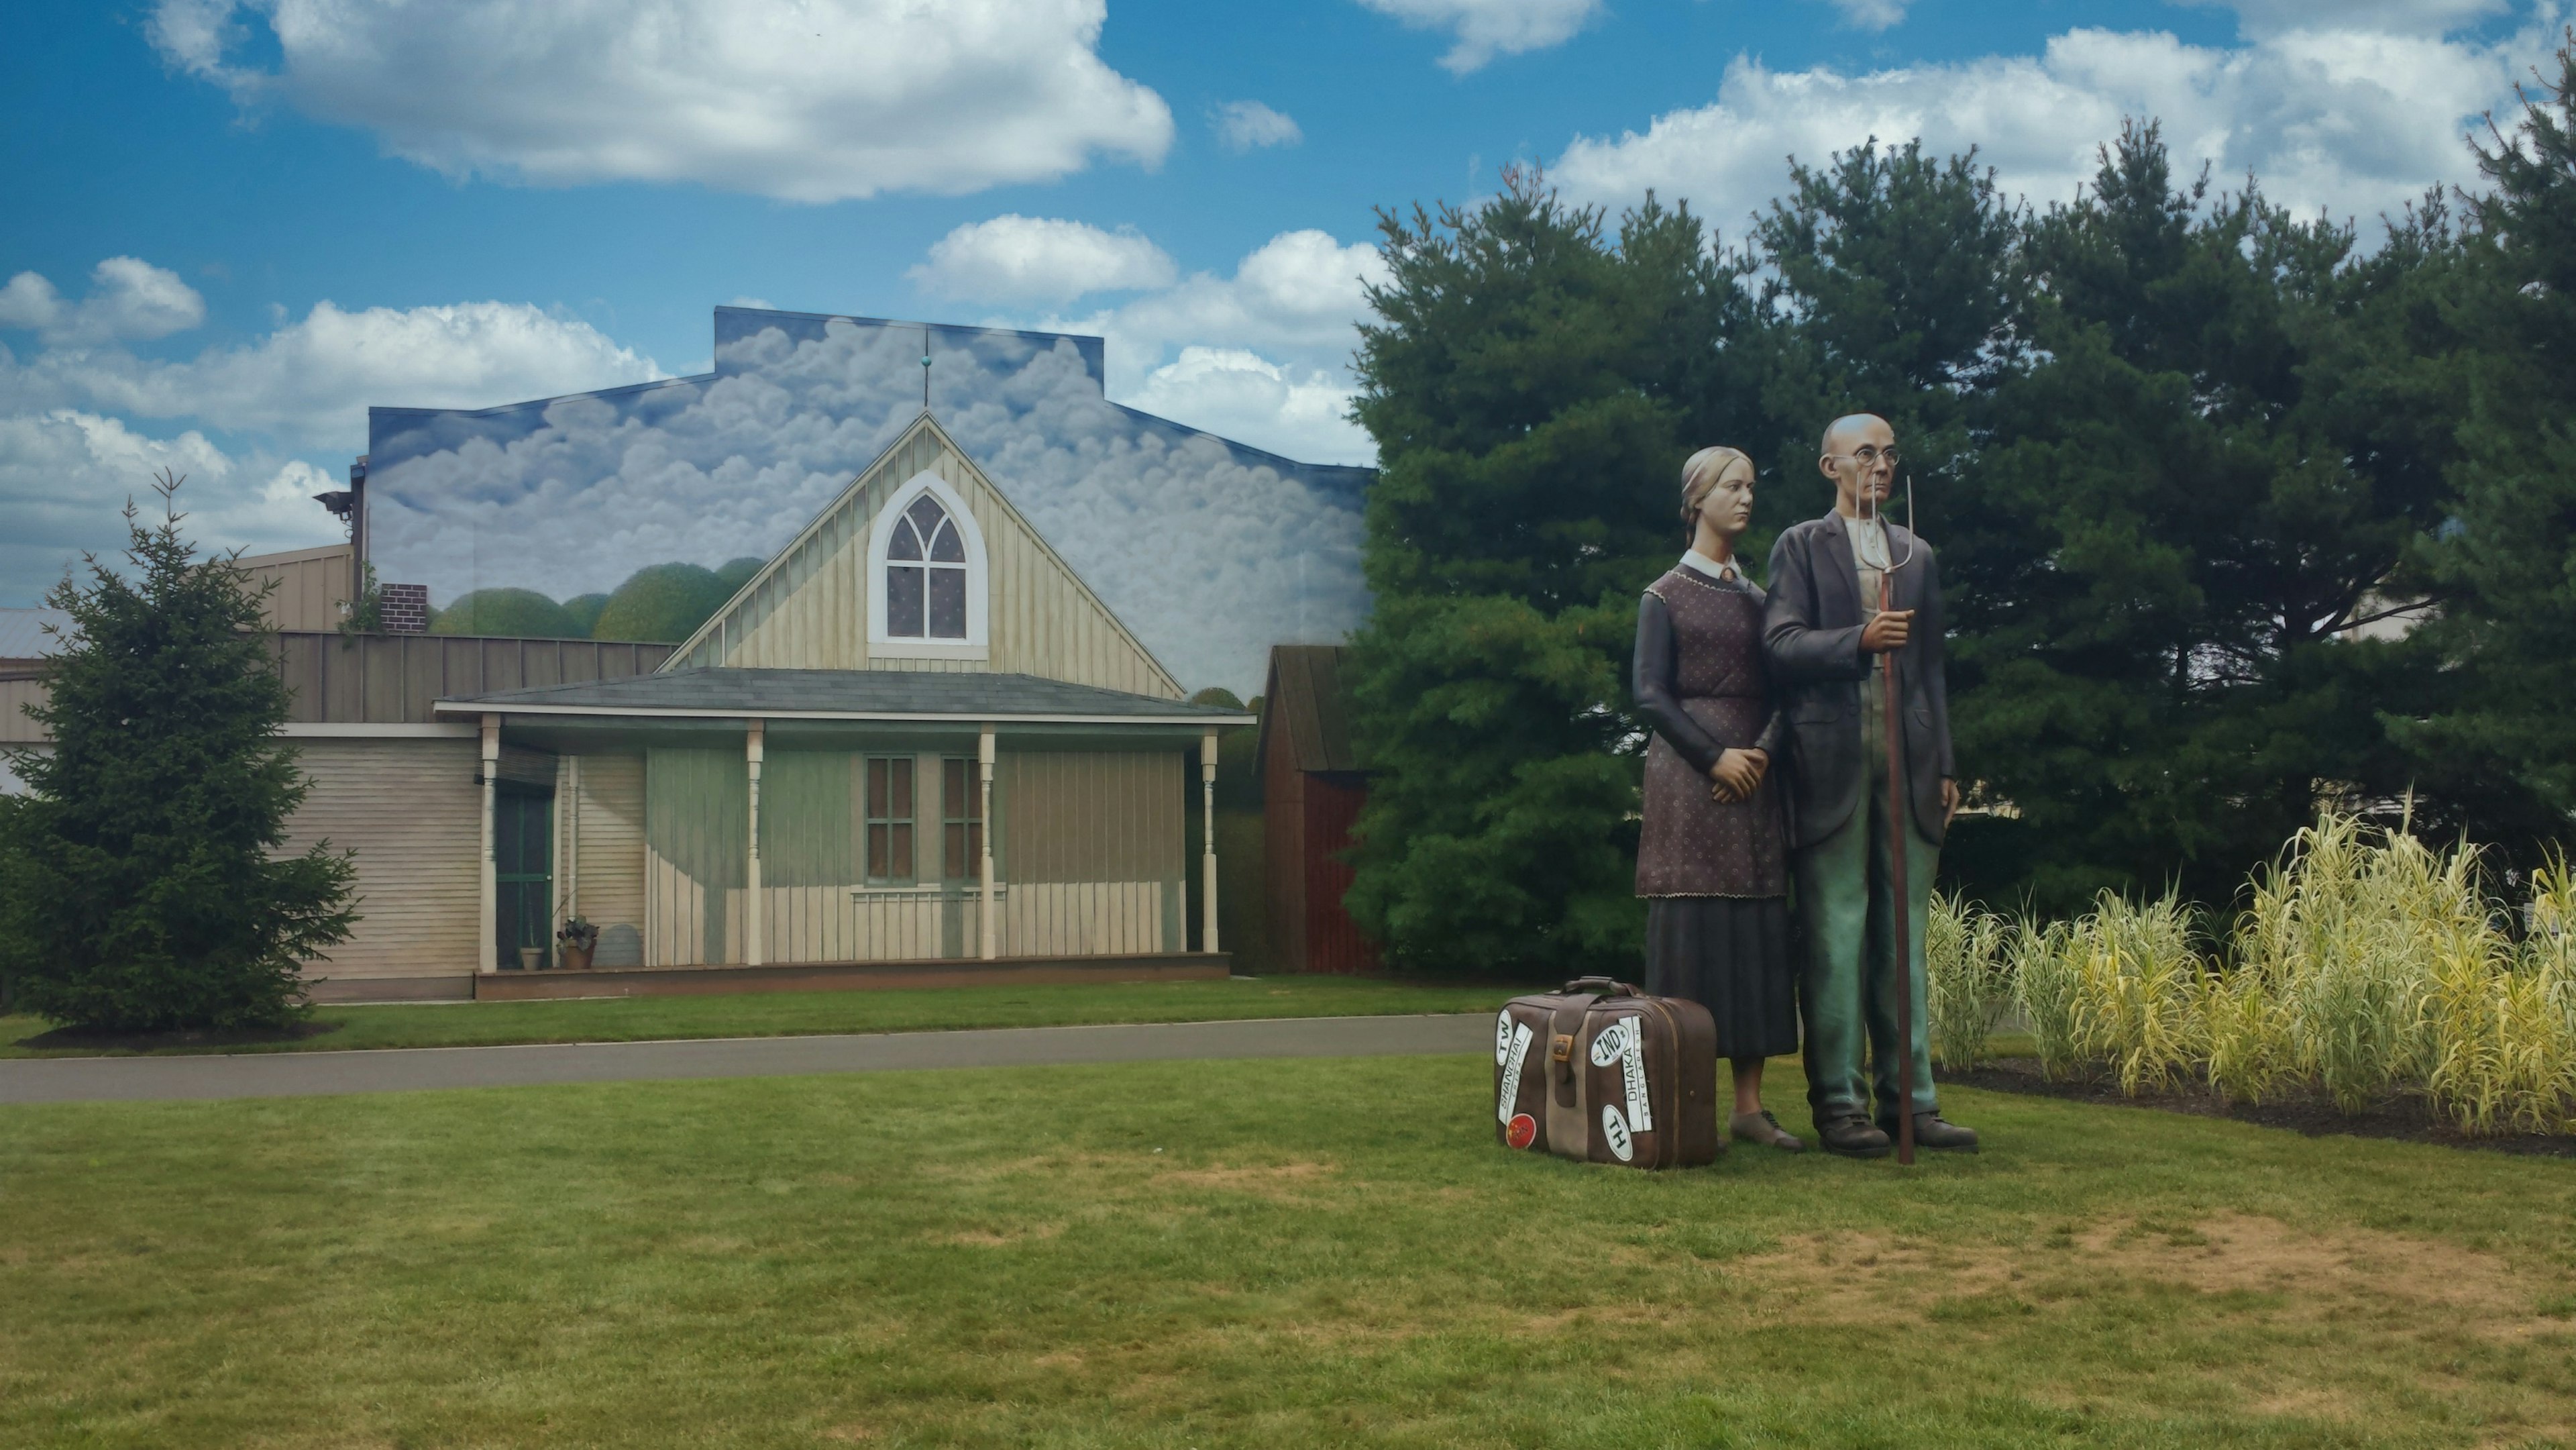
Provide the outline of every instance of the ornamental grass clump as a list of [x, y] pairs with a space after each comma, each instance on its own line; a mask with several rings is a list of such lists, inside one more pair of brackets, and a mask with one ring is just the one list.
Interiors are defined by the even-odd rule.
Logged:
[[2075, 922], [2065, 941], [2075, 985], [2072, 1031], [2076, 1052], [2084, 1061], [2105, 1065], [2115, 1073], [2125, 1093], [2170, 1088], [2176, 1075], [2199, 1061], [2199, 984], [2206, 968], [2188, 911], [2173, 894], [2142, 907], [2105, 891], [2093, 911]]
[[1949, 1067], [1977, 1061], [1993, 1023], [1972, 1004], [2008, 999], [2019, 1007], [2046, 1079], [2102, 1073], [2133, 1095], [2196, 1075], [2227, 1100], [2257, 1103], [2317, 1091], [2351, 1114], [2403, 1093], [2419, 1096], [2431, 1114], [2470, 1134], [2576, 1131], [2576, 875], [2563, 859], [2536, 874], [2519, 904], [2489, 897], [2476, 846], [2430, 847], [2403, 828], [2374, 832], [2352, 817], [2326, 813], [2257, 878], [2221, 952], [2205, 952], [2189, 911], [2174, 897], [2138, 906], [2108, 892], [2075, 922], [2004, 922], [1973, 906], [1939, 900], [1927, 938], [1936, 1051]]
[[2053, 922], [2041, 925], [2024, 920], [2009, 935], [2005, 944], [2004, 967], [2012, 983], [2013, 998], [2033, 1037], [2034, 1049], [2044, 1078], [2054, 1080], [2071, 1075], [2079, 1069], [2078, 1018], [2079, 976], [2069, 948], [2072, 932], [2067, 923]]
[[1985, 909], [1934, 893], [1925, 938], [1929, 1040], [1933, 1058], [1941, 1067], [1957, 1070], [1975, 1066], [1986, 1057], [1992, 1032], [2013, 997], [2004, 941], [2014, 928], [2004, 918]]

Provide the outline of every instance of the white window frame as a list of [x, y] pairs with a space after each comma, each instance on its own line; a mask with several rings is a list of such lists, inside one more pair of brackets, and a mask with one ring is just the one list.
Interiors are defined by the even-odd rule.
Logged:
[[[871, 657], [988, 662], [989, 577], [985, 545], [975, 519], [961, 496], [934, 472], [923, 471], [895, 488], [871, 521], [868, 543], [866, 595], [861, 605]], [[885, 613], [887, 554], [896, 521], [925, 493], [935, 498], [948, 515], [961, 540], [966, 558], [966, 636], [963, 641], [890, 636], [886, 631]]]

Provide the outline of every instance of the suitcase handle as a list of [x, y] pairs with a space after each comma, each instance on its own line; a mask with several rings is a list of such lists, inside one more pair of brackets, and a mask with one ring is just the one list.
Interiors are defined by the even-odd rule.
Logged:
[[1587, 992], [1607, 996], [1641, 996], [1646, 995], [1632, 984], [1623, 983], [1607, 976], [1586, 976], [1566, 982], [1559, 990], [1562, 994], [1573, 995]]

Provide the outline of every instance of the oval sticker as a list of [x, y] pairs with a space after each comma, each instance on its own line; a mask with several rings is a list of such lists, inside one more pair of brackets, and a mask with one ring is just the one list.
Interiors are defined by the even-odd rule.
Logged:
[[1522, 1113], [1512, 1117], [1506, 1128], [1505, 1140], [1512, 1149], [1527, 1149], [1533, 1145], [1537, 1136], [1537, 1125], [1533, 1115]]
[[1619, 1018], [1598, 1032], [1594, 1038], [1589, 1055], [1594, 1065], [1606, 1067], [1618, 1061], [1629, 1049], [1632, 1036], [1637, 1032], [1635, 1016]]
[[1615, 1104], [1605, 1104], [1601, 1111], [1602, 1128], [1607, 1145], [1616, 1159], [1624, 1163], [1633, 1161], [1634, 1145], [1625, 1119]]

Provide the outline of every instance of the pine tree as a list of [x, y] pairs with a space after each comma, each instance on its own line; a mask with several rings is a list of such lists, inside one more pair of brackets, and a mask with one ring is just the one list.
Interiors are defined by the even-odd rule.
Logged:
[[1726, 312], [1744, 300], [1691, 214], [1647, 201], [1610, 236], [1600, 211], [1564, 206], [1534, 172], [1513, 171], [1503, 193], [1475, 210], [1381, 218], [1391, 281], [1372, 295], [1380, 321], [1363, 329], [1358, 416], [1378, 443], [1382, 472], [1368, 499], [1365, 567], [1376, 604], [1346, 666], [1356, 743], [1374, 774], [1346, 905], [1397, 966], [1417, 970], [1632, 970], [1642, 939], [1642, 910], [1631, 894], [1639, 735], [1627, 717], [1624, 684], [1638, 594], [1680, 551], [1676, 470], [1691, 448], [1711, 440], [1700, 420]]
[[288, 716], [288, 694], [266, 655], [259, 593], [228, 557], [201, 558], [180, 532], [175, 500], [180, 478], [157, 479], [165, 520], [147, 529], [129, 503], [128, 576], [90, 557], [86, 585], [68, 574], [47, 599], [72, 617], [68, 647], [51, 661], [48, 703], [31, 710], [54, 744], [14, 758], [29, 794], [0, 802], [0, 892], [18, 1007], [75, 1027], [112, 1031], [221, 1030], [286, 1025], [304, 1010], [298, 963], [347, 938], [353, 920], [351, 859], [321, 843], [298, 855], [279, 855], [289, 817], [310, 788], [278, 731]]
[[2576, 201], [2576, 44], [2559, 51], [2555, 78], [2527, 95], [2515, 136], [2495, 133], [2478, 160], [2494, 190], [2469, 202], [2477, 232], [2464, 316], [2475, 340], [2455, 512], [2422, 554], [2440, 617], [2425, 633], [2444, 650], [2446, 695], [2438, 706], [2390, 722], [2450, 793], [2469, 799], [2475, 835], [2505, 844], [2525, 859], [2564, 839], [2576, 811], [2576, 713], [2569, 710], [2569, 681], [2576, 676], [2576, 426]]
[[2254, 189], [2213, 197], [2207, 178], [2177, 187], [2155, 126], [2132, 126], [2108, 149], [2089, 192], [2032, 220], [2025, 252], [2031, 278], [2015, 319], [2027, 350], [1975, 409], [1975, 457], [1942, 492], [1940, 543], [1954, 626], [1952, 692], [1962, 774], [2018, 809], [2019, 821], [1970, 821], [1945, 863], [1987, 894], [2031, 892], [2045, 909], [2076, 908], [2103, 887], [2154, 892], [2171, 884], [2218, 905], [2331, 795], [2402, 797], [2410, 771], [2378, 715], [2413, 698], [2426, 677], [2420, 643], [2349, 640], [2344, 632], [2386, 606], [2413, 543], [2440, 523], [2449, 496], [2442, 477], [2457, 406], [2440, 361], [2457, 338], [2421, 301], [2425, 284], [2458, 250], [2439, 204], [2399, 219], [2375, 256], [2358, 259], [2351, 227], [2289, 216]]

